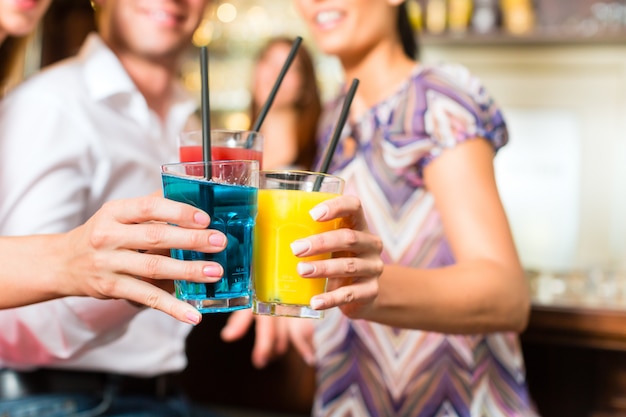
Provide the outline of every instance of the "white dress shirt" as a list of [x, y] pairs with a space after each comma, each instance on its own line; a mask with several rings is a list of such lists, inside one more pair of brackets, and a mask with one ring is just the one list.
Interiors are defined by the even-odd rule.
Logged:
[[[24, 82], [0, 102], [0, 235], [16, 235], [64, 232], [82, 224], [108, 200], [145, 195], [161, 189], [160, 164], [177, 161], [176, 137], [195, 109], [195, 102], [187, 97], [179, 86], [166, 122], [162, 123], [146, 102], [114, 54], [97, 35], [91, 34], [78, 55], [53, 66]], [[186, 364], [184, 345], [191, 326], [184, 324], [157, 310], [137, 308], [123, 300], [98, 300], [85, 297], [70, 297], [16, 309], [0, 310], [0, 368], [25, 368], [48, 367], [117, 372], [127, 374], [149, 376], [182, 369]], [[37, 254], [33, 252], [33, 262], [37, 262]]]

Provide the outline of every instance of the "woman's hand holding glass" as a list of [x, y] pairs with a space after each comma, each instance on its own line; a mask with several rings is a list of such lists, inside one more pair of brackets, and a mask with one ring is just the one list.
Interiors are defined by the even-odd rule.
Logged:
[[68, 295], [79, 294], [100, 298], [124, 298], [165, 312], [182, 321], [194, 324], [201, 320], [201, 314], [190, 305], [176, 299], [173, 295], [173, 279], [182, 279], [200, 282], [214, 282], [221, 278], [223, 271], [220, 265], [214, 262], [187, 262], [170, 258], [168, 249], [173, 247], [198, 250], [210, 253], [224, 250], [227, 238], [218, 231], [206, 229], [211, 219], [205, 212], [190, 206], [155, 196], [139, 198], [108, 202], [86, 223], [66, 234], [62, 252], [65, 259], [65, 291]]
[[298, 265], [298, 271], [303, 278], [328, 278], [327, 291], [312, 298], [311, 303], [312, 308], [321, 310], [339, 306], [343, 313], [353, 318], [360, 317], [362, 309], [367, 308], [378, 295], [378, 279], [384, 269], [381, 257], [382, 245], [380, 238], [370, 233], [366, 223], [360, 200], [353, 196], [339, 196], [318, 205], [311, 210], [311, 216], [317, 221], [326, 221], [342, 218], [342, 228], [298, 240], [292, 244], [292, 250], [296, 256], [305, 257], [329, 252], [334, 254], [330, 260], [302, 262]]
[[[372, 305], [378, 293], [378, 280], [383, 270], [383, 263], [381, 258], [382, 244], [380, 238], [370, 233], [365, 219], [360, 200], [354, 196], [344, 195], [326, 201], [313, 208], [310, 214], [316, 221], [327, 221], [342, 218], [342, 228], [298, 240], [291, 245], [295, 256], [304, 257], [325, 253], [333, 253], [333, 258], [326, 260], [299, 263], [298, 271], [303, 278], [328, 278], [327, 291], [312, 298], [311, 305], [314, 309], [324, 310], [334, 307], [339, 307], [343, 313], [352, 318], [361, 317]], [[224, 341], [234, 341], [244, 336], [254, 317], [256, 320], [256, 338], [252, 356], [253, 363], [258, 367], [263, 367], [268, 361], [285, 352], [285, 341], [288, 337], [307, 362], [311, 364], [313, 355], [312, 337], [304, 337], [311, 334], [309, 327], [314, 323], [307, 319], [254, 316], [247, 309], [232, 313], [221, 334]], [[307, 328], [305, 332], [291, 330], [295, 327]]]

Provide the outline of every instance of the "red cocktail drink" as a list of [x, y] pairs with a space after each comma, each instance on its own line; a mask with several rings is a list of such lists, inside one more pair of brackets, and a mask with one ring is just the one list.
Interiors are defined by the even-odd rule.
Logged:
[[[257, 132], [252, 131], [213, 129], [211, 131], [211, 146], [212, 150], [211, 155], [212, 160], [257, 160], [261, 166], [263, 147], [263, 136]], [[199, 162], [203, 160], [203, 153], [202, 146], [203, 142], [202, 131], [197, 130], [184, 132], [179, 135], [179, 150], [180, 162]]]
[[[212, 160], [257, 160], [261, 166], [262, 160], [262, 152], [259, 150], [236, 147], [216, 146], [212, 146], [211, 153]], [[192, 146], [181, 146], [179, 149], [180, 162], [200, 162], [203, 158], [202, 145], [194, 145]]]

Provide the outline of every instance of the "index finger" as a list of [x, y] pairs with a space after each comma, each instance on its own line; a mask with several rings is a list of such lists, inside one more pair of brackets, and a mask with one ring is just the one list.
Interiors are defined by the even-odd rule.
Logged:
[[119, 279], [118, 285], [114, 286], [112, 291], [108, 296], [112, 298], [120, 298], [139, 303], [151, 308], [159, 310], [183, 322], [195, 325], [202, 321], [202, 316], [197, 309], [186, 303], [177, 299], [172, 295], [157, 287], [141, 280], [126, 276]]
[[358, 230], [367, 230], [367, 225], [362, 207], [361, 201], [357, 197], [349, 195], [343, 195], [325, 201], [319, 204], [312, 209], [310, 213], [314, 220], [321, 221], [326, 221], [340, 218], [344, 219], [344, 226]]
[[197, 228], [199, 229], [208, 227], [210, 220], [209, 215], [205, 212], [188, 204], [178, 202], [153, 195], [141, 197], [118, 200], [107, 202], [101, 209], [110, 212], [115, 219], [121, 223], [126, 224], [144, 223], [150, 221], [165, 222], [189, 228]]

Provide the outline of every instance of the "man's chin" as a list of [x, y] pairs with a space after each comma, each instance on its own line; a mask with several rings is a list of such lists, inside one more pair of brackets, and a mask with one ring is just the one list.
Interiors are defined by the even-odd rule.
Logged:
[[152, 45], [142, 48], [142, 50], [137, 53], [142, 56], [149, 61], [158, 62], [169, 64], [175, 64], [182, 54], [186, 47], [183, 47], [178, 45], [170, 47], [167, 47], [162, 44], [160, 45]]

